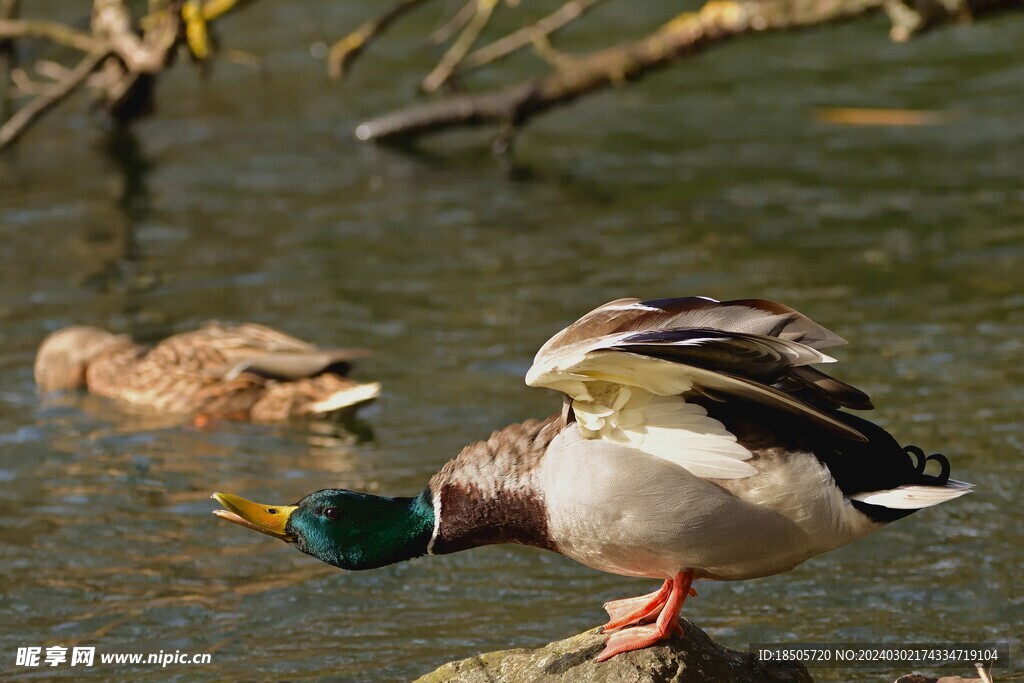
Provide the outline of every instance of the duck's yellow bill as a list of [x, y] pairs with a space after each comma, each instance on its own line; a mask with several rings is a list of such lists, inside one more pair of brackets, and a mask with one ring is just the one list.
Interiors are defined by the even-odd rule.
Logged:
[[235, 495], [217, 492], [211, 496], [227, 509], [216, 510], [212, 513], [221, 518], [267, 535], [275, 537], [288, 542], [294, 542], [294, 538], [286, 530], [286, 525], [289, 518], [297, 506], [280, 506], [259, 504]]

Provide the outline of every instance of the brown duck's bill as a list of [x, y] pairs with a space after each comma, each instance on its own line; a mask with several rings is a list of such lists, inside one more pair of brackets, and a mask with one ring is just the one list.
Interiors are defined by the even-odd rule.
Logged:
[[290, 516], [297, 506], [285, 506], [267, 505], [256, 503], [235, 495], [217, 492], [211, 496], [227, 509], [215, 510], [213, 514], [223, 519], [259, 532], [291, 543], [295, 541], [294, 537], [286, 531], [287, 522]]

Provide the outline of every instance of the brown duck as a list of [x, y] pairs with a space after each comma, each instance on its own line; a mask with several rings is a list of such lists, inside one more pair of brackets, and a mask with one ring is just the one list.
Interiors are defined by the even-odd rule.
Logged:
[[150, 349], [133, 341], [130, 337], [87, 326], [73, 326], [53, 332], [42, 342], [33, 367], [36, 384], [42, 392], [81, 389], [115, 400], [122, 404], [170, 413], [268, 422], [297, 417], [324, 416], [350, 410], [379, 396], [379, 383], [360, 384], [346, 376], [353, 360], [368, 354], [363, 350], [324, 349], [259, 324], [227, 325], [213, 322], [193, 331], [171, 336]]

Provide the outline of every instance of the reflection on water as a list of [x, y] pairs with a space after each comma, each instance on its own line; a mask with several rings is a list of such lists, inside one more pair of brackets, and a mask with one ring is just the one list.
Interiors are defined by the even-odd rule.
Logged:
[[[214, 652], [209, 668], [57, 670], [74, 680], [374, 679], [411, 677], [447, 660], [493, 649], [540, 644], [599, 623], [601, 601], [643, 591], [644, 583], [599, 574], [557, 556], [520, 548], [493, 547], [366, 572], [338, 572], [276, 542], [216, 522], [208, 495], [218, 489], [285, 504], [325, 485], [411, 495], [462, 445], [512, 421], [556, 411], [554, 396], [521, 385], [532, 354], [549, 335], [600, 302], [627, 295], [765, 296], [792, 304], [849, 339], [836, 374], [873, 394], [876, 420], [907, 442], [949, 455], [955, 477], [978, 483], [977, 493], [910, 519], [778, 578], [704, 586], [687, 614], [725, 643], [831, 640], [1008, 640], [1019, 647], [1022, 622], [1020, 529], [1024, 398], [1024, 204], [1019, 159], [1024, 137], [1020, 60], [1023, 23], [1011, 16], [897, 46], [884, 44], [876, 26], [855, 26], [733, 45], [626, 89], [538, 120], [519, 141], [511, 170], [478, 150], [479, 133], [428, 142], [419, 155], [358, 146], [339, 135], [346, 122], [397, 103], [396, 94], [370, 85], [390, 78], [378, 61], [362, 64], [357, 90], [326, 89], [285, 32], [253, 31], [262, 44], [236, 46], [269, 55], [266, 84], [243, 71], [217, 70], [208, 85], [171, 77], [160, 85], [160, 114], [129, 135], [92, 132], [70, 109], [36, 132], [0, 175], [0, 542], [3, 679], [28, 676], [12, 668], [17, 646], [88, 644], [106, 652]], [[365, 373], [384, 382], [385, 395], [354, 424], [220, 425], [208, 431], [120, 410], [88, 396], [39, 401], [32, 385], [31, 358], [45, 332], [78, 321], [153, 340], [211, 318], [263, 322], [312, 341], [375, 349]], [[836, 126], [813, 121], [815, 108], [835, 104], [967, 111], [948, 125], [899, 129]], [[290, 2], [255, 6], [238, 25], [253, 28], [296, 9]]]
[[104, 136], [100, 149], [109, 160], [114, 173], [111, 180], [111, 201], [108, 208], [110, 215], [108, 219], [77, 236], [74, 246], [73, 260], [86, 268], [81, 277], [82, 285], [99, 291], [108, 291], [115, 288], [137, 289], [140, 283], [134, 278], [125, 276], [125, 272], [138, 258], [138, 246], [134, 236], [134, 227], [145, 220], [149, 212], [149, 195], [146, 185], [146, 179], [151, 166], [144, 158], [138, 138], [129, 130], [116, 130]]

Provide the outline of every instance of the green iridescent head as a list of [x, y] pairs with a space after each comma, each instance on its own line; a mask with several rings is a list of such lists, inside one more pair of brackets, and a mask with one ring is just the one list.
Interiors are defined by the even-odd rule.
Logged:
[[294, 505], [286, 506], [262, 505], [231, 494], [216, 493], [212, 496], [227, 509], [214, 511], [219, 517], [293, 544], [301, 551], [332, 565], [349, 570], [371, 569], [406, 560], [425, 554], [434, 529], [434, 512], [428, 491], [415, 498], [388, 498], [340, 489], [325, 489], [310, 494]]

